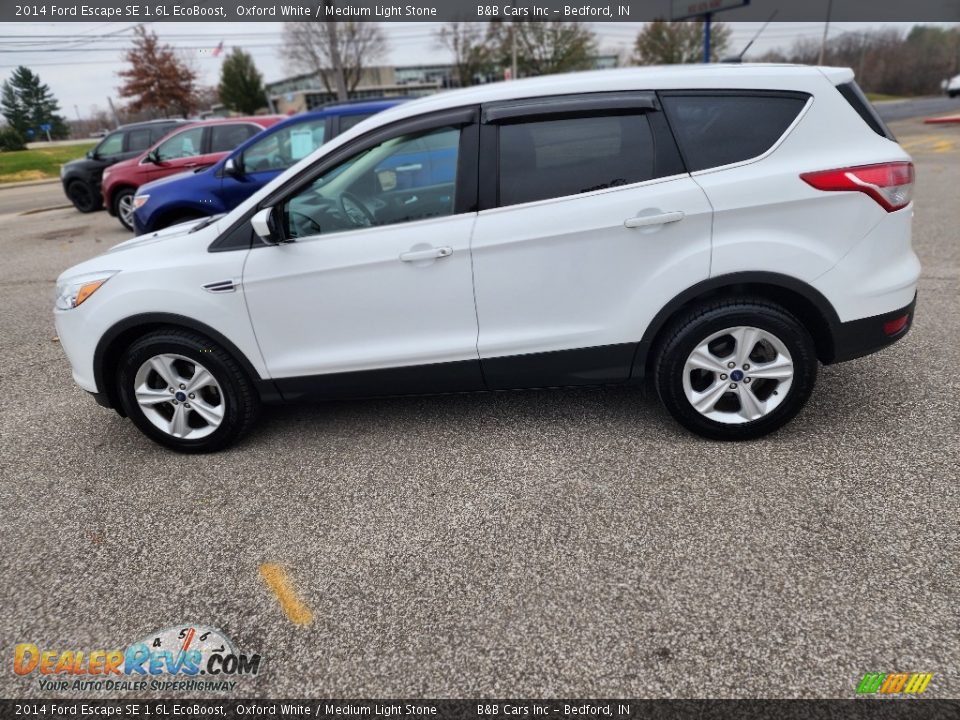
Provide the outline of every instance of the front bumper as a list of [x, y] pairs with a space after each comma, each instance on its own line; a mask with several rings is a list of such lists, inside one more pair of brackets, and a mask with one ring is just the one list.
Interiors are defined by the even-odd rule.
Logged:
[[834, 329], [833, 336], [834, 351], [831, 363], [841, 362], [869, 355], [897, 342], [907, 335], [912, 325], [917, 298], [916, 293], [910, 304], [897, 310], [879, 315], [841, 323]]

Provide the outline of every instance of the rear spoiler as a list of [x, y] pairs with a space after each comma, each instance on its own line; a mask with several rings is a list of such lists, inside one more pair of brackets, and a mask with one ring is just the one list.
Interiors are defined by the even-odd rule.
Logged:
[[817, 69], [835, 86], [854, 81], [855, 73], [851, 68], [835, 67], [821, 66]]

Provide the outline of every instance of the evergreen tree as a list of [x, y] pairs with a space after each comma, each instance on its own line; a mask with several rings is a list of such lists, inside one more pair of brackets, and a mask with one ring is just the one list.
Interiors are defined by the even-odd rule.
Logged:
[[4, 82], [0, 94], [0, 110], [9, 125], [24, 137], [38, 139], [47, 136], [40, 126], [50, 124], [50, 137], [59, 138], [65, 137], [69, 134], [64, 118], [59, 115], [59, 105], [46, 84], [42, 83], [40, 77], [24, 66], [19, 66], [14, 71], [10, 79]]
[[251, 115], [259, 109], [267, 106], [267, 100], [263, 87], [261, 75], [258, 71], [251, 55], [235, 47], [223, 62], [218, 90], [220, 101], [228, 108], [246, 115]]

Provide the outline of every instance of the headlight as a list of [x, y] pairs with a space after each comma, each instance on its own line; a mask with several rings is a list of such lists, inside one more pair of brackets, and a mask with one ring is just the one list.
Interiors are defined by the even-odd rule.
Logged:
[[80, 305], [95, 292], [118, 271], [107, 271], [99, 273], [94, 273], [71, 278], [57, 283], [55, 307], [60, 310], [67, 310], [72, 309]]
[[135, 210], [141, 208], [149, 200], [150, 194], [145, 194], [143, 195], [135, 195], [133, 203]]

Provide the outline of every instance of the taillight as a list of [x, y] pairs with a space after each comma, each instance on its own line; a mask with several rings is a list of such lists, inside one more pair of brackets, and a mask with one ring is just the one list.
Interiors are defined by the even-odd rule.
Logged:
[[910, 162], [893, 162], [806, 173], [799, 175], [803, 180], [816, 189], [827, 191], [859, 191], [868, 195], [890, 213], [907, 206], [912, 199], [914, 180], [914, 165]]

